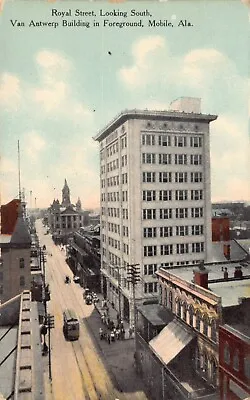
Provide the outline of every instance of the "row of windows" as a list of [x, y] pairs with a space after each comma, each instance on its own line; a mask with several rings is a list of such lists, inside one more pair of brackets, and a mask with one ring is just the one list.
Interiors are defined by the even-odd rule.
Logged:
[[[107, 200], [109, 202], [115, 202], [120, 200], [119, 192], [108, 192], [107, 195], [104, 193], [101, 194], [101, 201], [105, 201]], [[122, 201], [128, 201], [128, 192], [126, 191], [122, 191], [121, 196], [122, 194]]]
[[[176, 191], [170, 190], [162, 190], [158, 191], [152, 190], [144, 190], [142, 193], [142, 201], [172, 201], [177, 200], [175, 201], [192, 200], [203, 200], [203, 190], [174, 190]], [[115, 202], [120, 200], [119, 192], [108, 192], [106, 196], [105, 192], [101, 194], [101, 200], [105, 202], [106, 198], [108, 202]], [[122, 201], [127, 203], [128, 199], [128, 191], [122, 191], [121, 196], [122, 194]]]
[[[117, 140], [116, 142], [111, 145], [108, 148], [107, 146], [106, 153], [107, 157], [109, 157], [118, 152], [119, 150], [119, 144]], [[123, 135], [120, 139], [120, 148], [123, 149], [127, 147], [127, 139], [126, 135]], [[100, 157], [102, 161], [105, 157], [105, 150], [103, 150], [102, 152], [101, 150]]]
[[[183, 218], [199, 218], [203, 217], [203, 208], [201, 207], [196, 207], [194, 208], [178, 208], [174, 209], [170, 208], [159, 209], [143, 209], [143, 219], [167, 219], [178, 218], [182, 219]], [[157, 214], [158, 214], [158, 218], [157, 218]]]
[[[198, 154], [186, 155], [188, 154], [168, 154], [164, 153], [162, 154], [158, 154], [158, 163], [161, 164], [166, 164], [171, 165], [169, 164], [182, 165], [201, 165], [202, 163], [202, 155]], [[157, 154], [155, 153], [142, 153], [142, 163], [145, 164], [156, 164], [157, 160]]]
[[[179, 317], [183, 319], [187, 323], [200, 332], [207, 336], [211, 337], [212, 340], [216, 342], [217, 339], [216, 334], [217, 329], [216, 320], [209, 321], [207, 314], [201, 314], [200, 310], [195, 311], [192, 305], [188, 307], [187, 303], [184, 301], [183, 303], [177, 296], [176, 298], [173, 291], [162, 290], [162, 287], [160, 287], [160, 291], [161, 303], [165, 305], [173, 312]], [[211, 330], [210, 336], [208, 334], [208, 328], [210, 324]], [[186, 318], [188, 314], [189, 318]]]
[[204, 231], [204, 229], [203, 225], [192, 225], [190, 226], [178, 226], [174, 227], [170, 226], [164, 227], [158, 227], [160, 228], [152, 227], [144, 228], [143, 231], [143, 237], [146, 238], [164, 237], [179, 236], [188, 236], [189, 234], [194, 235], [203, 235]]
[[114, 254], [110, 251], [107, 252], [105, 248], [103, 246], [102, 250], [104, 258], [105, 257], [106, 257], [108, 253], [109, 262], [114, 265], [119, 266], [121, 265], [121, 261], [120, 257], [119, 257], [115, 254]]
[[159, 255], [185, 254], [194, 253], [199, 253], [204, 252], [204, 242], [195, 242], [197, 243], [192, 243], [188, 244], [186, 243], [174, 244], [176, 245], [171, 244], [156, 246], [157, 245], [144, 246], [143, 248], [143, 252], [145, 257], [151, 257]]
[[[232, 366], [234, 370], [239, 371], [240, 369], [239, 350], [234, 348], [230, 349], [230, 347], [228, 343], [226, 342], [224, 345], [224, 362], [229, 365], [232, 363]], [[250, 357], [249, 355], [244, 358], [243, 370], [244, 368], [244, 374], [249, 380], [250, 378]]]
[[[164, 267], [175, 266], [173, 265], [178, 266], [183, 265], [181, 266], [187, 265], [191, 265], [196, 264], [201, 262], [199, 260], [195, 260], [193, 261], [186, 261], [170, 262], [161, 263], [160, 262], [159, 267]], [[144, 275], [154, 275], [156, 272], [158, 268], [158, 265], [156, 264], [145, 264], [144, 267]]]
[[68, 223], [72, 222], [72, 220], [74, 221], [81, 220], [82, 218], [82, 216], [80, 215], [73, 215], [68, 216], [61, 216], [59, 219], [59, 216], [56, 216], [56, 222], [57, 220], [58, 222], [61, 217], [61, 221], [65, 223], [67, 222]]
[[110, 246], [115, 248], [116, 249], [120, 250], [120, 241], [117, 240], [110, 237], [108, 239], [108, 243]]
[[175, 201], [192, 200], [202, 200], [203, 198], [203, 191], [201, 190], [190, 190], [192, 191], [184, 190], [161, 190], [157, 192], [158, 191], [152, 190], [144, 190], [142, 193], [142, 200], [145, 201], [170, 201], [177, 200]]
[[[153, 183], [157, 182], [164, 183], [173, 183], [171, 182], [180, 183], [185, 183], [189, 182], [194, 183], [199, 183], [203, 182], [203, 176], [202, 172], [158, 172], [159, 173], [153, 172], [143, 172], [142, 178], [144, 183]], [[119, 185], [119, 175], [107, 178], [107, 187]], [[124, 173], [121, 177], [121, 184], [128, 184], [128, 174]], [[106, 179], [101, 179], [101, 188], [105, 188]]]
[[150, 282], [148, 283], [144, 283], [144, 292], [145, 294], [150, 293], [156, 293], [158, 290], [158, 286], [157, 282]]
[[185, 183], [189, 182], [194, 183], [198, 183], [203, 181], [203, 176], [201, 172], [189, 172], [191, 173], [183, 172], [157, 172], [159, 173], [153, 172], [143, 172], [143, 182], [148, 183], [155, 183], [156, 181], [162, 183], [173, 183], [171, 182], [180, 183]]
[[120, 234], [120, 225], [113, 223], [108, 223], [108, 230], [109, 232], [113, 232], [119, 234]]
[[[109, 172], [119, 168], [119, 159], [116, 159], [112, 161], [108, 163], [107, 164], [107, 172]], [[105, 171], [105, 166], [102, 167], [103, 171], [104, 173]]]
[[[141, 141], [142, 145], [147, 145], [152, 146], [156, 145], [163, 146], [168, 146], [185, 147], [189, 145], [191, 147], [202, 147], [202, 137], [200, 136], [191, 136], [187, 138], [187, 136], [167, 135], [161, 135], [157, 136], [153, 134], [142, 134]], [[189, 138], [189, 142], [188, 144], [188, 140]]]
[[[103, 174], [106, 172], [104, 171], [111, 172], [119, 168], [119, 160], [118, 158], [108, 163], [107, 164], [106, 166], [104, 165], [101, 166], [101, 174]], [[127, 155], [123, 155], [121, 158], [121, 167], [123, 167], [127, 165]]]

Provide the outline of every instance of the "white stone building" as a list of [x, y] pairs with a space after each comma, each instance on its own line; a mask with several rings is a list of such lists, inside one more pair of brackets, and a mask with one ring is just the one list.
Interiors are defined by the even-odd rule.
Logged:
[[139, 303], [156, 297], [158, 289], [155, 273], [160, 266], [180, 266], [206, 261], [211, 245], [210, 157], [209, 122], [216, 120], [217, 116], [202, 114], [200, 110], [200, 99], [182, 98], [172, 103], [169, 111], [129, 110], [122, 112], [94, 137], [100, 144], [101, 215], [102, 266], [103, 292], [121, 313], [123, 318], [133, 320], [132, 288], [127, 278], [128, 265], [139, 264], [140, 280], [136, 286], [136, 298]]

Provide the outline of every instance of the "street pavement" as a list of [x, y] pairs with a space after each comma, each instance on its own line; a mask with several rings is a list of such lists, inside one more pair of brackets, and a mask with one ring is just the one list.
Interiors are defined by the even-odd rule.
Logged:
[[[99, 338], [99, 328], [103, 326], [100, 313], [93, 305], [86, 305], [83, 299], [83, 289], [71, 279], [72, 283], [65, 285], [64, 280], [65, 275], [73, 276], [65, 260], [65, 252], [60, 250], [59, 246], [55, 246], [50, 235], [44, 235], [45, 230], [42, 226], [41, 221], [37, 221], [37, 229], [41, 246], [45, 244], [47, 249], [46, 282], [50, 284], [51, 300], [48, 304], [48, 312], [55, 316], [55, 327], [51, 332], [52, 354], [52, 381], [50, 382], [48, 375], [48, 356], [43, 357], [45, 376], [46, 400], [93, 400], [131, 400], [147, 400], [141, 381], [134, 371], [134, 339], [118, 340], [111, 344]], [[80, 337], [78, 341], [70, 342], [65, 340], [62, 331], [62, 312], [66, 307], [74, 308], [80, 320]]]

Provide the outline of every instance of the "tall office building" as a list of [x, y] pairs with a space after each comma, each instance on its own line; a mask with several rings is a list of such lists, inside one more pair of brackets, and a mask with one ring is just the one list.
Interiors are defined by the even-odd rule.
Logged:
[[157, 297], [157, 280], [154, 274], [159, 266], [181, 266], [196, 262], [206, 261], [211, 245], [210, 151], [209, 122], [216, 120], [217, 116], [202, 114], [200, 108], [200, 99], [192, 98], [181, 98], [171, 103], [169, 111], [127, 110], [121, 113], [96, 135], [95, 139], [100, 143], [101, 216], [102, 263], [101, 268], [103, 292], [125, 319], [133, 320], [132, 288], [128, 278], [128, 267], [132, 264], [139, 264], [140, 279], [136, 286], [136, 298], [139, 303]]

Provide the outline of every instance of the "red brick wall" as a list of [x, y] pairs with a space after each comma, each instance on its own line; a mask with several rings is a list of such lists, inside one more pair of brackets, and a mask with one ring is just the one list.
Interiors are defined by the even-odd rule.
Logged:
[[20, 203], [20, 201], [21, 200], [15, 199], [8, 203], [9, 204], [3, 205], [1, 207], [1, 234], [12, 234], [14, 230], [18, 216], [18, 212]]
[[[223, 327], [219, 327], [219, 361], [220, 375], [219, 373], [220, 381], [220, 396], [221, 400], [225, 399], [224, 392], [226, 391], [227, 400], [237, 400], [240, 398], [230, 391], [229, 384], [230, 380], [234, 382], [250, 395], [250, 380], [245, 376], [244, 371], [244, 359], [246, 355], [250, 355], [250, 344], [246, 342]], [[233, 356], [238, 349], [239, 355], [239, 369], [238, 371], [233, 368]], [[227, 364], [224, 359], [224, 348], [226, 343], [228, 343], [230, 352], [230, 362]]]
[[213, 218], [212, 219], [212, 241], [229, 241], [230, 239], [230, 232], [229, 230], [230, 222], [228, 217], [215, 217]]

